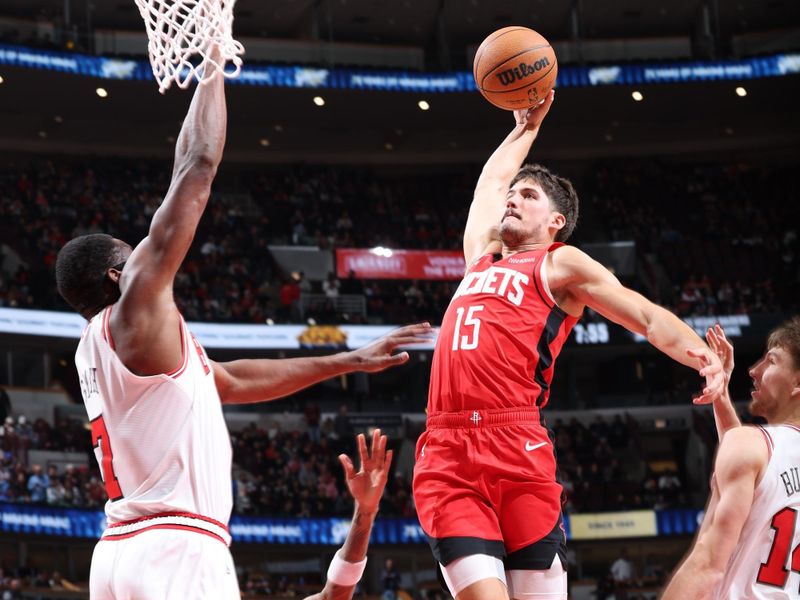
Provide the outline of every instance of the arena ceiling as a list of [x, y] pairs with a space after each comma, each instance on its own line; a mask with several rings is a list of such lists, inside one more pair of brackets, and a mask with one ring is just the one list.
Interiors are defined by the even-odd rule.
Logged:
[[[285, 89], [232, 85], [228, 87], [229, 129], [226, 157], [227, 162], [392, 163], [481, 163], [514, 125], [510, 114], [489, 105], [478, 93], [426, 95], [362, 91]], [[644, 101], [633, 102], [629, 85], [561, 89], [534, 150], [538, 157], [559, 159], [650, 154], [777, 152], [777, 156], [800, 156], [800, 112], [796, 108], [796, 90], [800, 88], [800, 75], [745, 81], [746, 98], [735, 95], [736, 82], [640, 86]], [[153, 156], [169, 156], [191, 96], [190, 91], [172, 90], [162, 97], [154, 82], [110, 81], [43, 71], [2, 67], [0, 91], [0, 150]], [[325, 106], [317, 108], [311, 100], [317, 93], [325, 98]], [[416, 104], [421, 98], [430, 102], [430, 110], [422, 112]], [[99, 85], [108, 89], [108, 97], [101, 98], [94, 92]]]
[[[572, 38], [576, 26], [580, 36], [586, 38], [611, 38], [691, 35], [696, 29], [706, 6], [713, 21], [718, 23], [722, 37], [748, 32], [800, 26], [800, 3], [795, 0], [260, 0], [238, 0], [235, 10], [237, 34], [287, 39], [308, 39], [422, 46], [443, 41], [454, 49], [478, 43], [490, 32], [503, 26], [523, 24], [534, 28], [553, 41]], [[137, 30], [142, 28], [142, 22], [133, 0], [3, 0], [0, 15], [34, 19], [60, 20], [64, 18], [66, 8], [72, 25]]]

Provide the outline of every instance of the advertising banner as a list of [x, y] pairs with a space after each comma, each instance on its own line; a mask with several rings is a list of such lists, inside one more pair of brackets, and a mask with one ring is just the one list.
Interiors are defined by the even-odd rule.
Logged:
[[[653, 63], [649, 62], [587, 66], [564, 65], [559, 67], [557, 82], [558, 88], [657, 83], [681, 83], [724, 80], [737, 81], [795, 74], [800, 72], [800, 54], [794, 53], [721, 61], [684, 61]], [[472, 72], [421, 73], [402, 71], [361, 70], [341, 68], [332, 69], [294, 65], [265, 65], [245, 64], [238, 78], [229, 80], [228, 84], [299, 88], [325, 88], [371, 90], [414, 93], [460, 93], [477, 91]], [[0, 44], [0, 65], [6, 65], [54, 71], [107, 79], [148, 81], [154, 79], [148, 61], [141, 59], [118, 59]]]
[[[673, 509], [660, 511], [651, 510], [610, 513], [564, 515], [564, 525], [568, 539], [580, 540], [693, 534], [701, 524], [703, 512], [698, 509]], [[284, 518], [235, 516], [230, 519], [229, 527], [234, 543], [243, 543], [342, 545], [350, 527], [349, 519], [333, 518]], [[34, 534], [90, 539], [99, 539], [105, 527], [105, 514], [101, 511], [82, 510], [23, 504], [0, 503], [0, 532]], [[374, 525], [370, 543], [398, 545], [427, 544], [427, 539], [417, 520], [408, 518], [379, 518]]]
[[578, 540], [646, 537], [657, 536], [656, 512], [651, 510], [588, 514], [570, 514], [570, 527], [571, 539]]
[[465, 264], [462, 251], [433, 250], [429, 251], [405, 250], [396, 250], [385, 248], [362, 249], [346, 248], [336, 249], [337, 274], [340, 279], [346, 279], [352, 271], [358, 279], [408, 279], [431, 280], [459, 280], [464, 276]]

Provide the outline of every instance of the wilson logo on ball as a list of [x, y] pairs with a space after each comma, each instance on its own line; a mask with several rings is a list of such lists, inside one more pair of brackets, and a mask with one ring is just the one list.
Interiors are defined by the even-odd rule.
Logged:
[[519, 66], [496, 73], [501, 85], [508, 86], [516, 81], [520, 81], [550, 65], [550, 63], [547, 57], [544, 57], [531, 64], [521, 62]]

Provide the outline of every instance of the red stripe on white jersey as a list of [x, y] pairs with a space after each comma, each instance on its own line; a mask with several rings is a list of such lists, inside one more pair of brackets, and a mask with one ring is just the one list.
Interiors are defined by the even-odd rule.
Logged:
[[774, 448], [774, 443], [771, 436], [768, 431], [764, 428], [758, 425], [758, 428], [764, 436], [767, 446], [769, 454], [769, 458], [771, 460]]
[[166, 374], [173, 378], [177, 378], [185, 371], [188, 366], [188, 361], [189, 355], [187, 351], [187, 346], [186, 335], [184, 332], [185, 325], [182, 316], [180, 320], [181, 348], [182, 352], [182, 365]]
[[191, 513], [173, 512], [175, 513], [159, 513], [132, 520], [109, 524], [103, 534], [102, 539], [107, 540], [113, 540], [124, 539], [150, 529], [181, 529], [206, 534], [218, 539], [227, 545], [231, 543], [231, 537], [227, 526], [220, 522], [204, 516]]
[[137, 535], [145, 531], [162, 529], [183, 530], [206, 535], [215, 539], [228, 546], [230, 543], [229, 541], [216, 534], [201, 528], [190, 526], [175, 524], [157, 524], [141, 528], [132, 532], [116, 534], [116, 533], [104, 534], [100, 541], [116, 541], [129, 538]]

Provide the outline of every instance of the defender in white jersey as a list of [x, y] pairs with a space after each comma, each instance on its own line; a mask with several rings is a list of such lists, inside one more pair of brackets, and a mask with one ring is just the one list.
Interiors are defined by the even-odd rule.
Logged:
[[748, 371], [753, 382], [751, 412], [766, 419], [769, 426], [735, 427], [724, 433], [716, 459], [711, 498], [699, 533], [692, 550], [667, 587], [662, 600], [687, 600], [705, 598], [717, 600], [764, 600], [800, 598], [800, 454], [800, 317], [795, 317], [774, 330], [768, 339], [767, 353]]
[[[404, 327], [359, 350], [326, 357], [275, 360], [243, 360], [224, 363], [211, 362], [186, 327], [173, 299], [173, 280], [189, 248], [210, 194], [210, 187], [223, 154], [226, 126], [226, 109], [222, 76], [197, 87], [177, 142], [173, 175], [165, 200], [153, 216], [148, 234], [135, 248], [104, 233], [82, 236], [67, 243], [57, 257], [56, 274], [59, 294], [89, 322], [75, 355], [83, 396], [92, 425], [92, 438], [109, 499], [106, 505], [107, 527], [93, 554], [89, 589], [93, 599], [239, 599], [238, 585], [228, 546], [230, 539], [227, 524], [232, 505], [231, 482], [231, 449], [221, 404], [258, 402], [281, 397], [333, 376], [359, 370], [374, 372], [408, 361], [408, 353], [391, 354], [397, 346], [429, 341], [429, 324]], [[220, 62], [219, 51], [212, 51], [211, 59]]]

